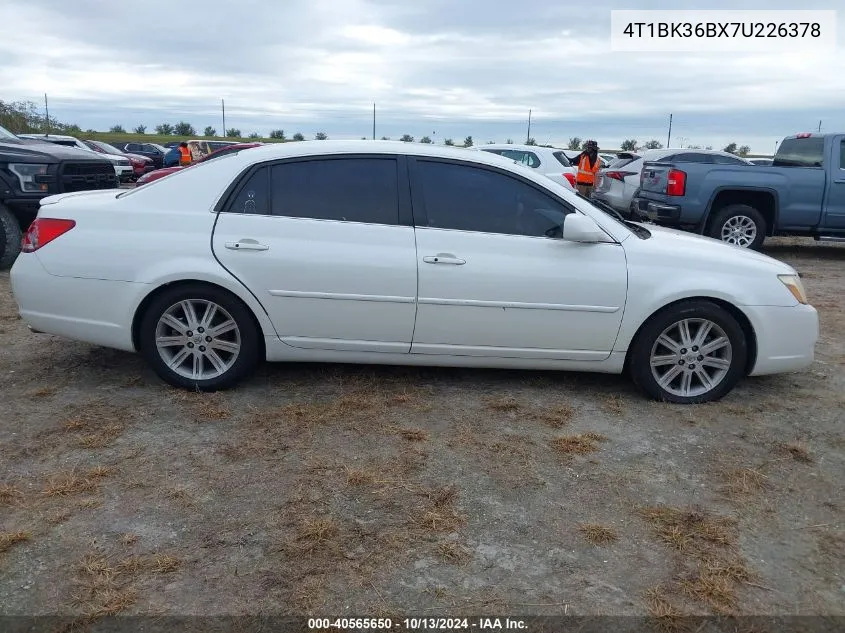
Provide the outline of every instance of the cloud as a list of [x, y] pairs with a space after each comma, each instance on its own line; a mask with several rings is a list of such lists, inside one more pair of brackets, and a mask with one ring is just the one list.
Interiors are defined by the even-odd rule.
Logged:
[[[637, 134], [663, 135], [668, 112], [699, 127], [700, 133], [687, 135], [700, 144], [719, 144], [726, 138], [772, 146], [772, 140], [797, 130], [785, 128], [821, 118], [845, 128], [840, 106], [845, 84], [841, 53], [702, 54], [613, 53], [610, 49], [610, 10], [625, 8], [627, 3], [600, 0], [578, 10], [556, 0], [537, 0], [529, 5], [511, 0], [292, 0], [276, 3], [260, 0], [184, 0], [179, 3], [149, 0], [143, 6], [76, 0], [71, 11], [66, 0], [5, 0], [0, 9], [3, 99], [39, 101], [48, 92], [55, 117], [102, 129], [121, 119], [126, 126], [186, 118], [199, 127], [218, 122], [220, 99], [227, 100], [227, 123], [262, 130], [295, 125], [340, 136], [359, 136], [370, 131], [373, 102], [378, 103], [378, 120], [384, 135], [421, 134], [434, 124], [452, 135], [520, 136], [530, 108], [538, 137], [558, 142], [576, 134], [605, 138], [610, 145]], [[784, 1], [760, 0], [742, 8], [794, 8]], [[695, 8], [680, 0], [662, 5], [676, 9]], [[805, 8], [830, 9], [831, 4], [804, 2]]]

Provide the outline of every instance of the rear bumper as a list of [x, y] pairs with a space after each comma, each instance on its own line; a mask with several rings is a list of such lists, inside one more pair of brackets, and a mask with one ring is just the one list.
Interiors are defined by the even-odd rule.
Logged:
[[639, 197], [633, 199], [632, 207], [640, 213], [655, 222], [670, 222], [675, 223], [680, 220], [682, 210], [680, 206], [654, 201]]
[[133, 307], [148, 288], [146, 284], [55, 276], [48, 273], [41, 263], [36, 253], [22, 253], [15, 261], [10, 273], [11, 289], [18, 306], [20, 316], [32, 331], [51, 334], [96, 345], [135, 352], [132, 338]]
[[799, 371], [807, 368], [813, 363], [815, 346], [819, 336], [819, 325], [818, 312], [810, 305], [797, 305], [793, 307], [759, 306], [743, 306], [742, 309], [751, 322], [757, 338], [757, 359], [749, 375], [756, 376]]

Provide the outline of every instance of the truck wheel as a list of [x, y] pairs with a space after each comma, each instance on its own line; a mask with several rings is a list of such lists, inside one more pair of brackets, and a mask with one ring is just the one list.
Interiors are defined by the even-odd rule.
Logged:
[[16, 218], [6, 206], [0, 203], [0, 270], [4, 270], [10, 267], [20, 252], [22, 235], [21, 229]]
[[753, 207], [742, 204], [736, 204], [724, 207], [715, 215], [711, 221], [708, 233], [709, 236], [734, 245], [755, 250], [760, 250], [766, 235], [766, 223], [761, 213]]

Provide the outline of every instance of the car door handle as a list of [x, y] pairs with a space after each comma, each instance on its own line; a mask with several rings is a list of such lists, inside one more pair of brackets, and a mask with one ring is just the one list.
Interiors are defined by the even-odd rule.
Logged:
[[268, 250], [269, 246], [260, 243], [255, 240], [249, 239], [242, 239], [237, 242], [225, 242], [225, 248], [233, 250], [250, 250], [261, 251]]
[[845, 179], [838, 179], [834, 181], [837, 184], [845, 184]]
[[456, 257], [452, 254], [446, 253], [440, 253], [435, 256], [428, 256], [422, 258], [425, 263], [436, 264], [462, 265], [466, 263], [466, 261]]

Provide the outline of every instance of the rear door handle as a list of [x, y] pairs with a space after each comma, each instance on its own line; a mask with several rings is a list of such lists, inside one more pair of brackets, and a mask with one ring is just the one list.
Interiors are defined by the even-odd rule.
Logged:
[[225, 248], [233, 250], [245, 250], [264, 251], [269, 249], [269, 246], [260, 243], [252, 239], [242, 239], [237, 242], [225, 242]]
[[837, 184], [845, 184], [845, 179], [838, 179], [834, 181]]
[[466, 261], [456, 257], [452, 254], [446, 253], [440, 253], [434, 256], [427, 256], [423, 257], [423, 262], [431, 264], [465, 265]]

